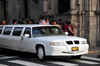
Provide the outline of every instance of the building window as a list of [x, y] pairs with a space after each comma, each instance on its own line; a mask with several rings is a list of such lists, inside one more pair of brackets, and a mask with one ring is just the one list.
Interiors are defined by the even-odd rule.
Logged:
[[59, 14], [61, 14], [65, 12], [68, 12], [70, 9], [70, 0], [58, 0], [58, 10]]

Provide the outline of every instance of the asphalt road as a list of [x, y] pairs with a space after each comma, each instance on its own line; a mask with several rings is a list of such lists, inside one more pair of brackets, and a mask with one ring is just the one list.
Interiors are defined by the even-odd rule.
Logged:
[[81, 56], [83, 57], [80, 59], [73, 59], [70, 57], [50, 57], [48, 58], [44, 61], [40, 61], [38, 60], [36, 55], [32, 53], [28, 53], [16, 51], [11, 50], [3, 49], [0, 48], [0, 66], [100, 66], [100, 58], [94, 57], [91, 56], [91, 57], [88, 55]]

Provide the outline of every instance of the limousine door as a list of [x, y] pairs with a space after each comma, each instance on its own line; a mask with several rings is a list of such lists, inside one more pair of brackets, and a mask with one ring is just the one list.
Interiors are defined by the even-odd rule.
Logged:
[[[23, 36], [21, 38], [20, 50], [23, 51], [30, 52], [33, 47], [32, 45], [33, 43], [33, 39], [31, 37], [31, 28], [30, 27], [26, 27], [23, 33]], [[30, 35], [28, 37], [24, 36], [26, 35]]]
[[11, 41], [10, 38], [11, 40], [11, 35], [10, 35], [13, 28], [11, 27], [5, 27], [5, 28], [2, 35], [1, 40], [2, 45], [5, 49], [5, 47], [8, 48]]
[[16, 50], [20, 50], [21, 37], [22, 31], [23, 31], [23, 27], [15, 27], [12, 33], [11, 40], [12, 40], [9, 45], [10, 47], [11, 45], [11, 48]]
[[3, 26], [0, 26], [0, 45], [4, 44], [2, 42], [2, 34]]

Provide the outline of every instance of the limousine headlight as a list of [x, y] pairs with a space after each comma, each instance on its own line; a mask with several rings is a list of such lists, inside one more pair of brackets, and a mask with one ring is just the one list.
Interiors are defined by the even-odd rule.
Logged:
[[50, 45], [53, 46], [61, 46], [64, 45], [60, 42], [51, 42]]
[[87, 44], [87, 41], [85, 40], [81, 42], [83, 43], [81, 44]]

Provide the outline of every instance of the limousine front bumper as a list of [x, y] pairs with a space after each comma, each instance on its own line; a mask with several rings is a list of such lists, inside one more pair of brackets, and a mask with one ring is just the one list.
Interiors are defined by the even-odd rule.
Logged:
[[46, 56], [70, 56], [83, 55], [88, 53], [89, 45], [87, 44], [83, 44], [85, 45], [78, 45], [76, 46], [80, 49], [76, 51], [72, 51], [72, 47], [76, 47], [74, 46], [66, 46], [68, 47], [64, 46], [52, 46], [50, 47], [46, 50], [45, 51]]

